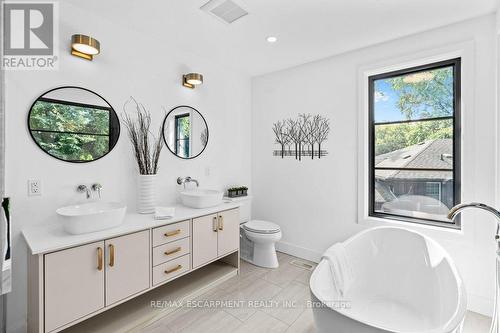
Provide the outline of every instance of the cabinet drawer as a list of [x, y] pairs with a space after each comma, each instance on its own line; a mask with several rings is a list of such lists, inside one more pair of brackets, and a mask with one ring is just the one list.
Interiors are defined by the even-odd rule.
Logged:
[[189, 224], [189, 220], [180, 222], [173, 224], [160, 227], [153, 229], [153, 247], [171, 242], [179, 239], [184, 238], [190, 235]]
[[153, 267], [153, 285], [156, 285], [160, 283], [171, 279], [185, 272], [190, 270], [190, 255], [188, 254], [173, 260], [169, 261], [166, 263]]
[[190, 253], [190, 238], [189, 237], [175, 241], [153, 248], [153, 267], [158, 265], [177, 258], [189, 253]]

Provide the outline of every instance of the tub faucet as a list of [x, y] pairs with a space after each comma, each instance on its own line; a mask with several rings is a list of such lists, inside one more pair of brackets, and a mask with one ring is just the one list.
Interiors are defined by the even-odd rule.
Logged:
[[195, 179], [194, 179], [189, 176], [184, 178], [178, 177], [177, 180], [177, 184], [181, 185], [183, 184], [185, 189], [186, 186], [186, 183], [193, 182], [195, 183], [198, 188], [199, 186], [199, 182]]
[[476, 208], [484, 210], [491, 213], [496, 217], [497, 225], [495, 239], [497, 243], [497, 248], [496, 252], [497, 256], [496, 263], [496, 275], [495, 294], [494, 311], [490, 328], [490, 333], [495, 333], [499, 332], [499, 325], [500, 319], [498, 302], [500, 297], [500, 274], [500, 259], [499, 261], [500, 253], [500, 237], [499, 233], [500, 229], [500, 212], [492, 207], [481, 203], [473, 202], [474, 203], [461, 204], [457, 205], [450, 210], [448, 214], [448, 218], [452, 220], [459, 214], [462, 210], [470, 208]]
[[454, 220], [455, 218], [462, 210], [470, 208], [475, 208], [487, 211], [495, 216], [497, 221], [497, 225], [495, 238], [499, 243], [499, 251], [500, 249], [500, 212], [492, 207], [481, 203], [474, 202], [470, 203], [460, 204], [455, 206], [449, 211], [448, 216], [449, 220]]
[[91, 190], [85, 185], [78, 185], [77, 188], [77, 192], [82, 193], [86, 192], [86, 198], [89, 199], [91, 195]]

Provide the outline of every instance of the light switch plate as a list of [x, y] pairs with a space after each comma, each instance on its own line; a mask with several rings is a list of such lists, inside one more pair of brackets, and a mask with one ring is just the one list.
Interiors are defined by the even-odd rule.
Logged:
[[42, 190], [41, 181], [38, 179], [29, 179], [28, 182], [28, 195], [31, 196], [41, 196], [42, 194]]

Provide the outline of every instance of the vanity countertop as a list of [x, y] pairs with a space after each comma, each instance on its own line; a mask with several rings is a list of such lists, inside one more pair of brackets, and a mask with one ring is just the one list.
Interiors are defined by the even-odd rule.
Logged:
[[110, 238], [142, 230], [153, 228], [223, 211], [239, 207], [242, 204], [238, 202], [224, 202], [221, 204], [210, 208], [198, 209], [189, 208], [181, 205], [175, 205], [175, 217], [164, 220], [155, 220], [152, 214], [146, 214], [128, 213], [120, 226], [105, 230], [89, 233], [77, 235], [72, 235], [63, 230], [63, 226], [60, 222], [33, 226], [25, 228], [22, 232], [25, 239], [33, 255], [41, 254], [60, 250], [76, 246]]

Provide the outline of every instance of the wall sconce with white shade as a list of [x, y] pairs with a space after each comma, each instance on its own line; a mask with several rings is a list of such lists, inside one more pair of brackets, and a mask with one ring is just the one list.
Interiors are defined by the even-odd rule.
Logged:
[[97, 40], [89, 36], [80, 34], [74, 34], [71, 39], [71, 54], [88, 60], [93, 60], [93, 56], [100, 53], [100, 42]]
[[182, 85], [188, 88], [193, 89], [196, 87], [195, 86], [203, 84], [203, 75], [199, 73], [190, 73], [183, 75]]

